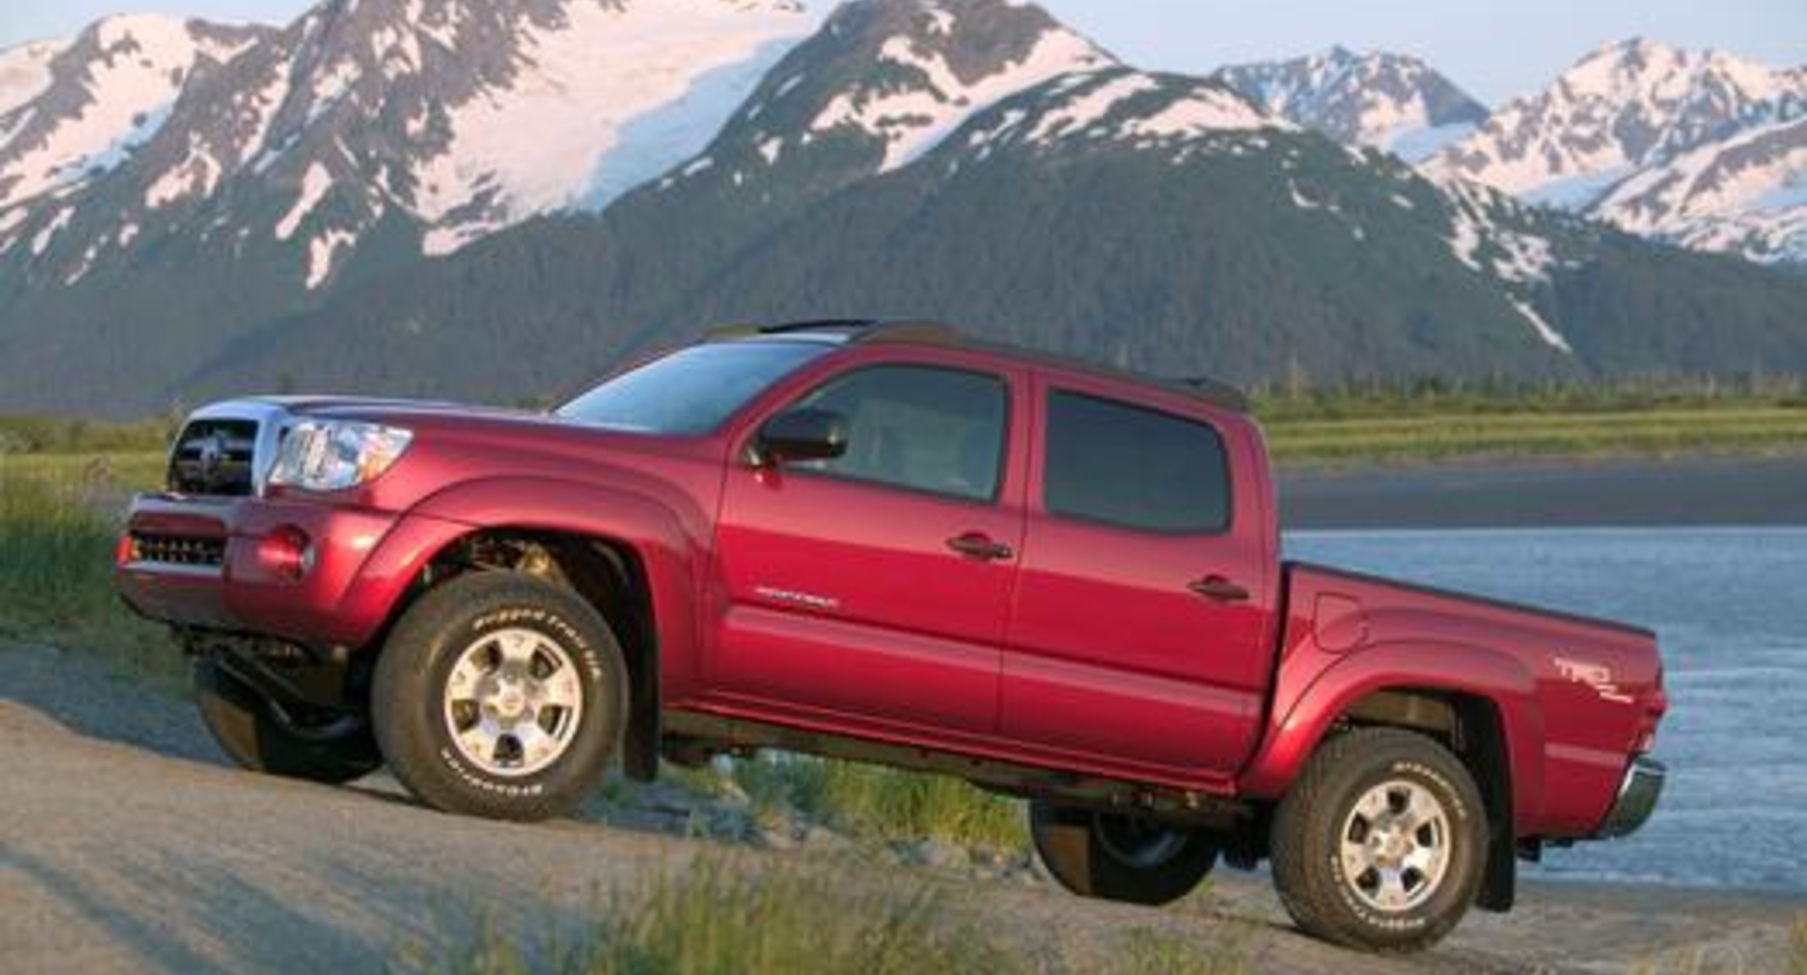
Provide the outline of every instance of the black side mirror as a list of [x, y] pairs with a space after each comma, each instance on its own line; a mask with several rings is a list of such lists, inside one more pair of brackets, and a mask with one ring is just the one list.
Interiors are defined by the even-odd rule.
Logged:
[[769, 418], [761, 427], [754, 443], [756, 461], [765, 464], [838, 458], [846, 452], [848, 439], [847, 422], [844, 416], [834, 411], [804, 407], [785, 411]]

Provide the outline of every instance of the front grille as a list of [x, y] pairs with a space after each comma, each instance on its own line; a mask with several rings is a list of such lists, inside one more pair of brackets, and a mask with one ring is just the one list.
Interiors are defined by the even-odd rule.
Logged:
[[169, 490], [179, 494], [210, 496], [248, 496], [254, 493], [254, 461], [259, 426], [257, 420], [200, 418], [192, 421], [182, 431], [171, 454], [167, 480]]
[[220, 538], [192, 537], [139, 533], [132, 533], [132, 560], [137, 561], [171, 565], [217, 567], [223, 564], [226, 544], [225, 540]]

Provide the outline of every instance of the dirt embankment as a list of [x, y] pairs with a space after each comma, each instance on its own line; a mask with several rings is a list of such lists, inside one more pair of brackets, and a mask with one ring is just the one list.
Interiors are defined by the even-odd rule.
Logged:
[[[381, 970], [412, 946], [461, 939], [477, 917], [535, 933], [584, 922], [605, 895], [655, 871], [678, 869], [718, 845], [661, 833], [566, 822], [528, 827], [433, 814], [372, 786], [328, 789], [225, 769], [184, 704], [116, 679], [86, 657], [0, 644], [0, 760], [8, 772], [0, 805], [0, 972], [200, 971], [288, 972]], [[1231, 943], [1243, 971], [1291, 973], [1721, 971], [1784, 972], [1790, 925], [1807, 904], [1782, 898], [1607, 886], [1532, 886], [1511, 916], [1474, 914], [1450, 941], [1429, 955], [1387, 960], [1340, 951], [1293, 934], [1262, 877], [1226, 873], [1207, 895], [1162, 912], [1078, 900], [1030, 878], [985, 879], [946, 869], [863, 869], [857, 857], [839, 860], [857, 883], [936, 884], [956, 892], [973, 920], [1054, 971], [1083, 972], [1129, 928], [1154, 928], [1207, 949]], [[745, 853], [754, 866], [819, 855], [807, 850]]]

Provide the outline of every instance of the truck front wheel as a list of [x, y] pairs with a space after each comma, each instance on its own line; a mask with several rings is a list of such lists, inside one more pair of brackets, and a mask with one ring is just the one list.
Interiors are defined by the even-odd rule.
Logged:
[[1278, 807], [1272, 824], [1270, 853], [1274, 879], [1285, 908], [1304, 931], [1334, 942], [1371, 951], [1398, 953], [1424, 949], [1444, 936], [1459, 922], [1475, 899], [1485, 866], [1487, 828], [1481, 797], [1469, 771], [1455, 755], [1428, 736], [1395, 729], [1369, 728], [1338, 735], [1320, 748]]
[[1218, 847], [1208, 834], [1123, 814], [1092, 811], [1035, 800], [1030, 805], [1031, 832], [1038, 855], [1055, 879], [1066, 889], [1081, 896], [1153, 906], [1167, 904], [1193, 891], [1217, 861]]
[[274, 775], [331, 784], [350, 782], [377, 769], [383, 763], [367, 721], [361, 716], [343, 714], [303, 715], [286, 710], [228, 672], [215, 660], [200, 658], [192, 666], [193, 689], [203, 722], [226, 754], [244, 768]]
[[395, 777], [424, 803], [445, 811], [502, 819], [539, 820], [563, 814], [581, 802], [599, 783], [622, 734], [628, 703], [627, 674], [619, 644], [602, 615], [575, 593], [531, 577], [505, 572], [480, 572], [459, 577], [423, 595], [403, 616], [382, 650], [373, 679], [372, 709], [377, 739]]

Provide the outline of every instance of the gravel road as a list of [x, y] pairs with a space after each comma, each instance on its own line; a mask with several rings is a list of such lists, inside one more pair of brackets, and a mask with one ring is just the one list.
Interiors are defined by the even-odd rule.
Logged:
[[[372, 780], [354, 788], [326, 788], [226, 769], [185, 704], [117, 677], [88, 656], [0, 644], [0, 760], [9, 771], [0, 804], [0, 972], [382, 971], [414, 946], [455, 943], [476, 917], [534, 932], [581, 923], [603, 897], [653, 870], [680, 870], [711, 843], [569, 821], [528, 827], [450, 817], [415, 807]], [[1537, 886], [1523, 892], [1521, 910], [1507, 916], [1476, 914], [1439, 950], [1410, 960], [1379, 959], [1338, 951], [1291, 933], [1263, 877], [1226, 873], [1209, 894], [1162, 912], [1080, 901], [1039, 883], [973, 881], [933, 870], [874, 870], [869, 882], [942, 884], [963, 891], [986, 928], [1058, 968], [1083, 973], [1129, 927], [1155, 928], [1202, 943], [1235, 939], [1254, 971], [1288, 973], [1719, 971], [1783, 972], [1788, 926], [1807, 903], [1737, 894], [1620, 887]], [[755, 865], [814, 853], [747, 852]]]

